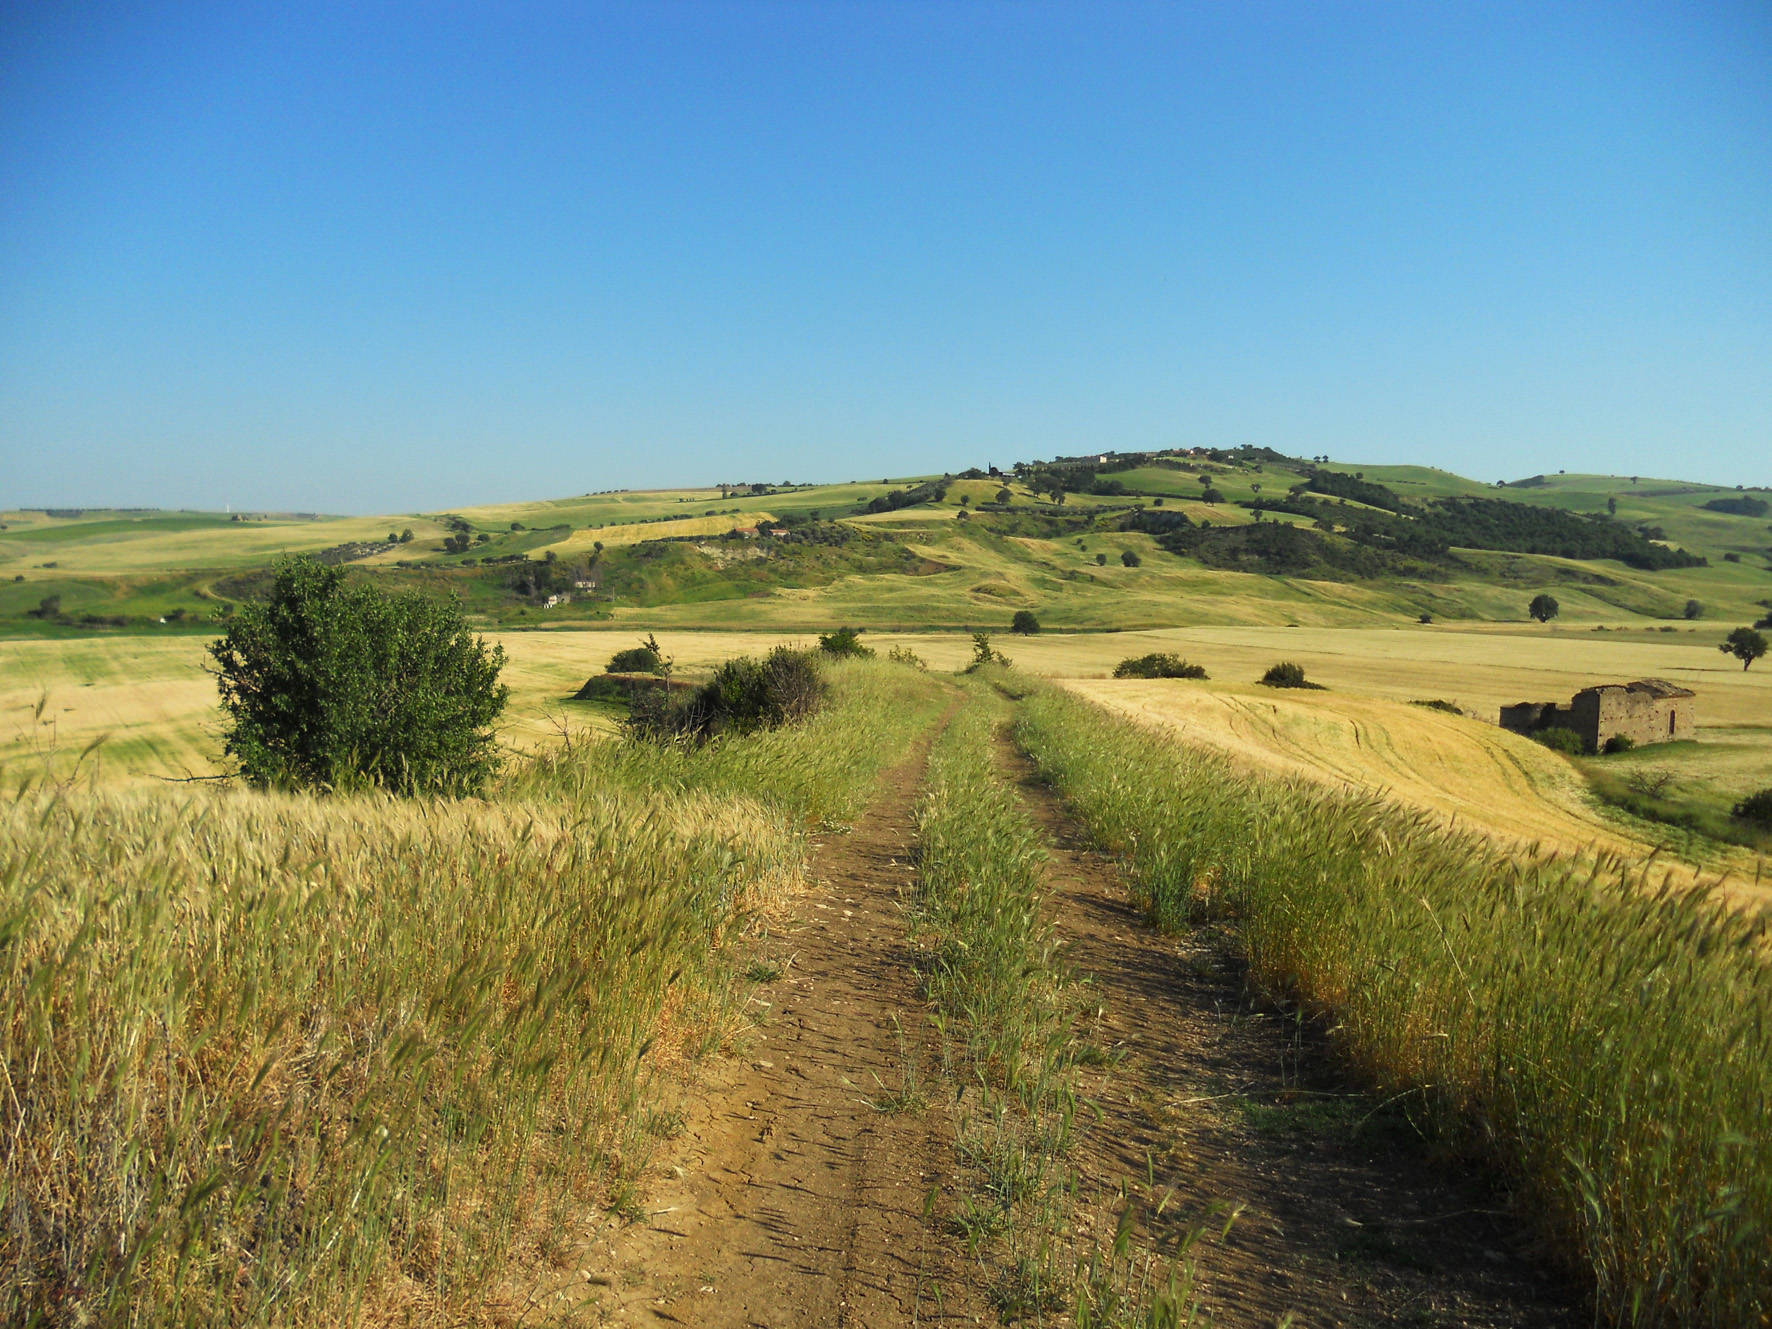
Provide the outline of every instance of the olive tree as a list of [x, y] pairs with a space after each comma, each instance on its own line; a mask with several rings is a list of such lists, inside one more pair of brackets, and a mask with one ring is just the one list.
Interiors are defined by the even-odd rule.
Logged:
[[471, 793], [480, 789], [498, 766], [493, 725], [506, 704], [509, 689], [497, 680], [505, 661], [503, 650], [471, 635], [458, 608], [410, 592], [390, 595], [307, 556], [279, 562], [268, 600], [243, 606], [226, 633], [209, 647], [227, 721], [225, 748], [246, 780], [260, 787], [336, 789], [374, 785], [402, 793]]

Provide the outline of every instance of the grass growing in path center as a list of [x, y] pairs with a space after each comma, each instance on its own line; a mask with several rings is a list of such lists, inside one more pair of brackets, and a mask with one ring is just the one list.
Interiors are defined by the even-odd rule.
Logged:
[[917, 819], [921, 843], [911, 932], [922, 958], [922, 982], [943, 1030], [949, 1074], [956, 1084], [958, 1147], [974, 1190], [962, 1199], [958, 1219], [970, 1254], [989, 1271], [991, 1299], [1005, 1322], [1067, 1312], [1080, 1329], [1187, 1324], [1194, 1316], [1191, 1270], [1184, 1257], [1161, 1277], [1154, 1256], [1133, 1249], [1134, 1213], [1128, 1201], [1109, 1245], [1104, 1250], [1074, 1221], [1079, 1180], [1067, 1159], [1078, 1127], [1077, 1064], [1085, 1049], [1075, 1030], [1076, 992], [1056, 956], [1054, 931], [1046, 908], [1047, 843], [992, 759], [995, 736], [1010, 714], [1007, 704], [982, 680], [969, 682], [967, 703], [933, 748]]

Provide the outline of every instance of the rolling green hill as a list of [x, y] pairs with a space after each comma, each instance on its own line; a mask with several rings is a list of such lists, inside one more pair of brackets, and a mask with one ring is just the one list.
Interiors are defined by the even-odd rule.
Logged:
[[1050, 628], [1105, 629], [1218, 624], [1350, 626], [1399, 620], [1518, 621], [1541, 590], [1559, 599], [1564, 623], [1653, 630], [1685, 619], [1692, 600], [1700, 623], [1730, 625], [1762, 619], [1772, 603], [1772, 527], [1748, 491], [1641, 477], [1542, 475], [1497, 486], [1426, 467], [1323, 465], [1249, 449], [1094, 457], [1018, 464], [1009, 474], [967, 473], [812, 486], [755, 484], [616, 493], [373, 518], [125, 510], [17, 511], [0, 514], [0, 633], [15, 635], [205, 631], [263, 584], [263, 572], [280, 554], [310, 553], [391, 585], [457, 597], [487, 626], [572, 626], [635, 616], [670, 626], [962, 628], [1005, 624], [1016, 609], [1033, 609]]

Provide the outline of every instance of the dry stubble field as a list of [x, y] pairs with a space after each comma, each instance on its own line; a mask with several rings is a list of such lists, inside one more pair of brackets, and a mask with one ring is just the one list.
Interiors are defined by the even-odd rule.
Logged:
[[[1070, 681], [1079, 691], [1143, 722], [1174, 731], [1268, 770], [1385, 790], [1401, 801], [1451, 816], [1505, 838], [1576, 851], [1592, 847], [1627, 852], [1647, 847], [1596, 808], [1575, 771], [1560, 757], [1492, 727], [1498, 705], [1516, 700], [1562, 698], [1591, 683], [1658, 675], [1694, 688], [1700, 703], [1699, 756], [1684, 754], [1683, 765], [1703, 764], [1717, 784], [1743, 792], [1772, 783], [1772, 668], [1744, 671], [1714, 649], [1715, 630], [1626, 634], [1532, 629], [1208, 627], [1138, 632], [1059, 634], [997, 640], [1023, 670]], [[202, 671], [204, 639], [119, 637], [0, 641], [0, 764], [17, 774], [33, 760], [32, 736], [72, 753], [103, 734], [102, 773], [107, 782], [211, 774], [218, 748], [214, 687]], [[563, 719], [575, 726], [607, 726], [607, 718], [565, 700], [636, 632], [626, 625], [621, 630], [500, 633], [513, 695], [505, 737], [514, 748], [549, 742]], [[733, 655], [813, 641], [809, 633], [665, 631], [658, 640], [691, 675]], [[1156, 650], [1174, 651], [1207, 667], [1209, 682], [1112, 680], [1119, 659]], [[907, 644], [939, 671], [963, 667], [972, 645], [962, 633], [869, 636], [878, 649]], [[1263, 668], [1281, 659], [1298, 661], [1328, 692], [1276, 692], [1253, 685]], [[1464, 720], [1406, 704], [1431, 697], [1453, 700], [1477, 718]], [[1726, 863], [1751, 881], [1762, 868], [1744, 853]], [[32, 722], [32, 709], [46, 695], [43, 726]]]

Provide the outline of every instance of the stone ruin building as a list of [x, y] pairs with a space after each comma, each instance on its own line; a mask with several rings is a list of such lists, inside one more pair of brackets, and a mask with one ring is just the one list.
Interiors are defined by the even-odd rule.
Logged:
[[1612, 737], [1625, 737], [1638, 746], [1693, 738], [1696, 715], [1695, 694], [1690, 690], [1660, 679], [1645, 679], [1625, 684], [1609, 684], [1588, 688], [1576, 693], [1567, 707], [1552, 702], [1522, 703], [1500, 708], [1500, 726], [1525, 735], [1554, 726], [1574, 730], [1589, 751], [1599, 751]]

